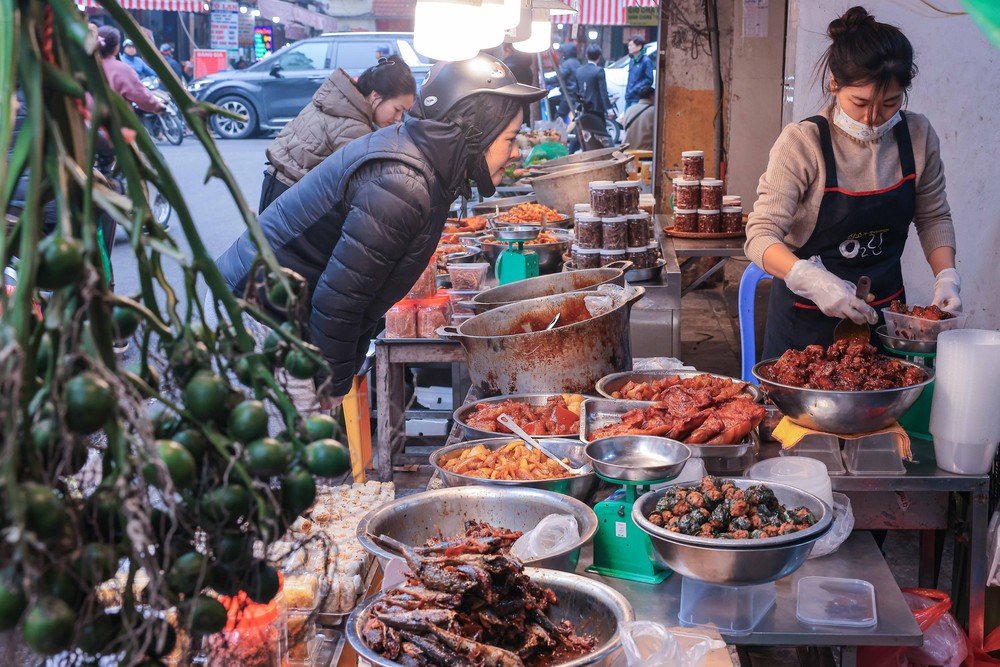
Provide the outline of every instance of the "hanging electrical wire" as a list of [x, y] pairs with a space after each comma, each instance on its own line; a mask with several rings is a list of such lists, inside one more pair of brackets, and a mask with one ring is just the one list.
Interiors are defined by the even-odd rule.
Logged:
[[927, 0], [917, 0], [928, 7], [933, 10], [942, 14], [950, 16], [960, 16], [967, 15], [967, 12], [963, 11], [951, 11], [943, 10], [939, 8]]

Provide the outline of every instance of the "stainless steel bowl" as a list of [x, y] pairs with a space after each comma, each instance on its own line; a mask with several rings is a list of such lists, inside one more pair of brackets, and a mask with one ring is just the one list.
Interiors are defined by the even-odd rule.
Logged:
[[[721, 585], [756, 585], [778, 580], [791, 574], [805, 562], [816, 541], [825, 535], [832, 526], [832, 509], [816, 496], [787, 485], [767, 482], [767, 486], [772, 489], [781, 504], [790, 508], [805, 506], [817, 516], [817, 523], [802, 531], [765, 539], [723, 540], [686, 535], [655, 526], [647, 518], [660, 498], [667, 494], [672, 487], [666, 487], [639, 497], [633, 507], [632, 518], [638, 527], [649, 535], [655, 551], [664, 565], [686, 577]], [[741, 488], [762, 484], [756, 480], [734, 479], [735, 484]]]
[[[514, 225], [533, 226], [537, 228], [541, 226], [541, 222], [517, 222], [499, 219], [506, 213], [502, 212], [498, 215], [495, 214], [483, 216], [488, 219], [490, 227], [497, 227], [507, 225]], [[546, 220], [546, 228], [551, 229], [555, 228], [564, 229], [571, 227], [573, 223], [573, 219], [567, 215], [560, 214]]]
[[[572, 234], [553, 231], [552, 233], [561, 240], [555, 243], [537, 244], [525, 244], [523, 249], [534, 251], [538, 256], [540, 274], [560, 272], [563, 261], [563, 254], [569, 250], [573, 239]], [[483, 256], [494, 267], [501, 252], [510, 246], [507, 242], [497, 241], [494, 236], [488, 235], [477, 239], [483, 252]]]
[[[579, 634], [590, 634], [598, 639], [596, 650], [585, 656], [564, 662], [551, 664], [561, 667], [611, 667], [625, 662], [618, 628], [622, 623], [634, 621], [635, 617], [631, 604], [619, 593], [605, 584], [574, 574], [526, 567], [525, 572], [531, 580], [553, 591], [560, 603], [550, 607], [549, 616], [558, 625], [563, 619], [572, 622]], [[365, 599], [348, 618], [346, 626], [347, 639], [360, 656], [372, 664], [381, 667], [399, 667], [399, 663], [387, 660], [367, 647], [362, 638], [362, 630], [373, 607], [384, 594], [380, 593]]]
[[931, 369], [908, 361], [896, 360], [898, 363], [917, 368], [926, 378], [918, 384], [905, 387], [871, 391], [837, 391], [801, 388], [775, 382], [765, 377], [763, 372], [777, 360], [771, 359], [757, 363], [752, 370], [753, 374], [760, 382], [761, 387], [784, 415], [797, 424], [820, 431], [843, 434], [868, 432], [882, 429], [891, 425], [909, 409], [918, 398], [925, 387], [933, 381], [935, 372]]
[[[430, 457], [430, 464], [437, 469], [448, 487], [474, 486], [503, 487], [504, 491], [513, 488], [539, 489], [560, 493], [583, 501], [587, 501], [597, 482], [597, 476], [592, 472], [570, 477], [547, 480], [494, 480], [453, 473], [443, 468], [441, 464], [446, 460], [457, 455], [462, 451], [481, 444], [491, 450], [498, 449], [513, 441], [524, 442], [515, 436], [508, 436], [468, 441], [444, 447], [435, 451]], [[582, 443], [576, 440], [547, 439], [543, 445], [556, 456], [569, 459], [573, 467], [579, 467], [589, 463]]]
[[741, 443], [730, 445], [686, 444], [692, 453], [691, 457], [701, 459], [707, 473], [712, 475], [735, 476], [741, 475], [747, 468], [755, 462], [759, 451], [759, 443], [752, 433], [750, 439]]
[[[669, 377], [678, 377], [687, 378], [706, 375], [736, 383], [742, 383], [741, 379], [715, 374], [684, 370], [665, 370], [663, 371], [629, 371], [611, 374], [601, 379], [595, 387], [598, 393], [610, 399], [621, 400], [614, 397], [613, 393], [619, 390], [629, 382], [643, 383], [659, 381]], [[757, 403], [762, 402], [764, 395], [760, 388], [748, 382], [744, 392]]]
[[903, 353], [932, 354], [936, 353], [936, 340], [913, 340], [891, 335], [888, 333], [886, 325], [877, 327], [876, 332], [885, 348]]
[[652, 280], [660, 276], [666, 263], [664, 259], [657, 259], [657, 263], [652, 266], [641, 268], [630, 269], [626, 274], [626, 280], [631, 283], [647, 281]]
[[639, 435], [622, 435], [596, 440], [585, 446], [585, 453], [590, 460], [596, 473], [608, 479], [635, 482], [667, 481], [676, 477], [680, 472], [691, 455], [691, 450], [683, 444], [675, 440], [660, 437]]
[[[477, 406], [487, 404], [498, 404], [510, 400], [521, 403], [526, 403], [533, 406], [545, 406], [549, 398], [563, 395], [551, 393], [527, 393], [506, 395], [475, 401], [464, 405], [453, 412], [453, 418], [456, 423], [462, 426], [466, 437], [470, 439], [487, 439], [505, 435], [512, 435], [493, 431], [487, 431], [468, 425], [467, 420], [478, 411]], [[572, 433], [561, 435], [538, 435], [533, 437], [546, 440], [554, 438], [569, 439], [578, 438], [578, 429]], [[589, 395], [583, 398], [591, 398]]]
[[357, 537], [364, 549], [376, 556], [383, 568], [395, 554], [373, 543], [371, 536], [386, 535], [408, 545], [421, 546], [429, 539], [443, 535], [447, 538], [464, 534], [466, 521], [487, 522], [494, 526], [526, 532], [536, 526], [541, 519], [551, 514], [571, 515], [576, 519], [580, 534], [579, 540], [571, 546], [546, 558], [525, 562], [532, 566], [571, 572], [576, 568], [581, 547], [591, 541], [598, 527], [597, 515], [584, 503], [568, 496], [531, 488], [509, 488], [500, 493], [493, 489], [480, 486], [465, 486], [429, 491], [404, 497], [379, 507], [363, 517], [357, 527]]

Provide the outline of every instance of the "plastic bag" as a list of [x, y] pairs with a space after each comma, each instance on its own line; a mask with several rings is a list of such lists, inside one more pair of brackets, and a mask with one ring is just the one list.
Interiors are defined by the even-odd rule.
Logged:
[[670, 370], [697, 370], [694, 367], [685, 365], [681, 360], [671, 357], [648, 357], [633, 359], [633, 370], [642, 372]]
[[604, 284], [584, 298], [584, 304], [591, 317], [595, 318], [607, 313], [624, 304], [636, 292], [636, 288], [632, 286], [621, 287], [613, 284]]
[[[935, 589], [907, 588], [901, 590], [924, 636], [923, 647], [859, 647], [857, 664], [869, 667], [922, 667], [927, 665], [958, 666], [969, 655], [968, 639], [953, 617], [948, 613], [951, 607], [951, 597], [946, 593]], [[976, 660], [976, 664], [992, 664], [988, 662], [980, 663]]]
[[619, 629], [628, 667], [702, 667], [710, 650], [725, 647], [725, 643], [699, 634], [669, 630], [659, 623], [643, 621], [621, 623]]
[[563, 157], [568, 155], [568, 149], [564, 143], [549, 141], [539, 144], [530, 150], [524, 163], [526, 167], [535, 165], [536, 163]]
[[545, 517], [531, 530], [525, 533], [512, 544], [510, 554], [522, 560], [537, 560], [565, 550], [579, 541], [580, 536], [578, 523], [573, 516], [567, 515], [552, 514]]
[[832, 493], [834, 502], [833, 511], [833, 524], [829, 532], [816, 542], [808, 558], [816, 558], [828, 555], [837, 551], [839, 547], [850, 535], [853, 529], [855, 521], [849, 497], [840, 493]]

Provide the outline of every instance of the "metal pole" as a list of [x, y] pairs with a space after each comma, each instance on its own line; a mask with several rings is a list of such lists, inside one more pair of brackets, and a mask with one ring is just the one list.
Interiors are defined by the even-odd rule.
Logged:
[[667, 169], [672, 162], [667, 153], [666, 131], [667, 113], [667, 92], [669, 88], [668, 68], [669, 50], [669, 3], [661, 0], [659, 7], [658, 56], [656, 60], [657, 74], [655, 92], [656, 96], [655, 109], [653, 170], [652, 174], [654, 197], [654, 214], [669, 214], [670, 184], [667, 175]]
[[706, 19], [709, 27], [710, 45], [712, 56], [714, 96], [715, 105], [714, 126], [715, 135], [714, 148], [714, 174], [716, 178], [722, 178], [721, 166], [723, 154], [724, 137], [723, 126], [723, 86], [719, 48], [719, 34], [717, 6], [715, 0], [706, 0]]

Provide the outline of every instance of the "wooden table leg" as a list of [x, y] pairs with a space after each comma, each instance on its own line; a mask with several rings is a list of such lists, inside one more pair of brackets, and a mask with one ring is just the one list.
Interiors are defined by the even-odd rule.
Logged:
[[399, 411], [393, 409], [395, 395], [391, 391], [389, 351], [385, 346], [377, 345], [376, 350], [375, 374], [376, 378], [376, 398], [377, 402], [376, 415], [377, 424], [376, 431], [376, 450], [375, 455], [379, 481], [392, 481], [392, 456], [393, 434], [396, 422], [392, 417]]

